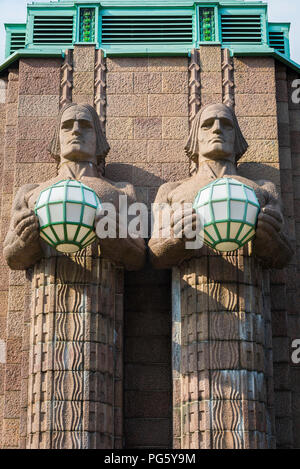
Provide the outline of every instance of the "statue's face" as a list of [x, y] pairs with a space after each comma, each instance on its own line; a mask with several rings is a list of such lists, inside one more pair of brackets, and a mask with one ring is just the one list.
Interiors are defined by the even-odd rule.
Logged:
[[200, 155], [214, 160], [230, 158], [230, 157], [234, 156], [235, 134], [234, 124], [229, 110], [226, 109], [226, 106], [220, 105], [213, 105], [206, 109], [201, 116], [200, 124], [198, 136], [199, 142], [199, 151]]
[[60, 128], [60, 135], [61, 157], [63, 159], [78, 161], [91, 161], [95, 159], [96, 149], [96, 134], [92, 117], [89, 111], [83, 107], [79, 106], [74, 106], [67, 109], [62, 116]]

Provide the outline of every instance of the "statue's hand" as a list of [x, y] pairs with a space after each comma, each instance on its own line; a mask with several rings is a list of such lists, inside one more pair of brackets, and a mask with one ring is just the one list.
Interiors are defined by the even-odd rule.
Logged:
[[274, 207], [270, 208], [266, 206], [261, 211], [258, 216], [258, 220], [256, 232], [256, 240], [263, 242], [269, 242], [270, 238], [272, 239], [276, 238], [281, 231], [283, 227], [283, 218], [281, 212], [273, 208]]
[[254, 254], [259, 257], [266, 268], [283, 268], [291, 259], [293, 255], [293, 249], [288, 238], [287, 237], [284, 232], [284, 221], [281, 212], [275, 208], [266, 206], [261, 211], [258, 217], [256, 236], [254, 240]]
[[13, 226], [16, 233], [19, 238], [26, 244], [27, 244], [38, 239], [39, 235], [39, 224], [38, 219], [34, 212], [28, 208], [24, 208], [23, 210], [15, 215], [13, 222]]
[[191, 240], [195, 239], [197, 231], [197, 227], [200, 227], [200, 219], [197, 213], [194, 209], [185, 214], [184, 214], [183, 210], [183, 206], [172, 213], [171, 222], [171, 232], [175, 238], [184, 242], [187, 240]]

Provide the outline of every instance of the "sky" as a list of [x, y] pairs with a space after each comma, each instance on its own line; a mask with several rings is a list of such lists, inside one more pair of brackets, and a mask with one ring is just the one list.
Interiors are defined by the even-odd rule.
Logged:
[[[300, 0], [265, 0], [269, 6], [269, 21], [291, 22], [290, 42], [291, 44], [291, 59], [300, 64]], [[5, 36], [4, 23], [10, 23], [8, 22], [19, 23], [26, 23], [26, 5], [33, 2], [26, 0], [0, 0], [0, 64], [4, 61]], [[51, 0], [42, 0], [48, 2]]]

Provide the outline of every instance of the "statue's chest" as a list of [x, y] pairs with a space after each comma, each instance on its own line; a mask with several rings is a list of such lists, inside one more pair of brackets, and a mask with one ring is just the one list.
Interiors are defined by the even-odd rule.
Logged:
[[[179, 204], [186, 203], [193, 204], [198, 193], [202, 189], [217, 179], [214, 175], [208, 174], [203, 174], [203, 177], [199, 178], [191, 179], [184, 182], [171, 191], [168, 195], [168, 201], [172, 206], [172, 204], [181, 203]], [[238, 175], [225, 175], [224, 177], [234, 178], [242, 183], [251, 187], [255, 190], [258, 199], [261, 206], [264, 206], [266, 203], [266, 191], [262, 187], [258, 186], [256, 182], [245, 178]]]
[[184, 182], [169, 193], [168, 200], [170, 204], [182, 203], [186, 203], [193, 204], [196, 197], [199, 191], [204, 187], [211, 183], [215, 178], [209, 175], [204, 175], [204, 177], [198, 180], [192, 178]]
[[[112, 204], [116, 209], [119, 204], [119, 191], [108, 182], [104, 180], [96, 178], [86, 177], [81, 178], [81, 182], [85, 185], [94, 190], [94, 191], [98, 196], [102, 204]], [[41, 192], [46, 189], [62, 180], [58, 177], [51, 180], [41, 184], [36, 188], [30, 191], [28, 195], [28, 204], [29, 208], [34, 209], [36, 203], [39, 198]]]

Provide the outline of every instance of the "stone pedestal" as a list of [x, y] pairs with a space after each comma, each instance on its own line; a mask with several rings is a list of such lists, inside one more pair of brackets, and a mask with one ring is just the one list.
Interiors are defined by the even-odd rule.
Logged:
[[269, 285], [269, 274], [261, 269], [258, 263], [246, 249], [227, 255], [214, 253], [205, 249], [203, 256], [185, 262], [180, 269], [173, 269], [173, 401], [174, 415], [173, 422], [174, 448], [221, 449], [274, 448], [272, 365], [272, 348]]
[[[30, 355], [28, 389], [27, 428], [27, 448], [67, 449], [74, 448], [120, 448], [122, 444], [122, 383], [123, 291], [123, 270], [103, 259], [89, 247], [73, 256], [60, 255], [52, 250], [50, 256], [44, 259], [35, 266], [32, 281], [32, 310], [30, 334]], [[97, 251], [97, 246], [93, 246], [93, 250]]]

